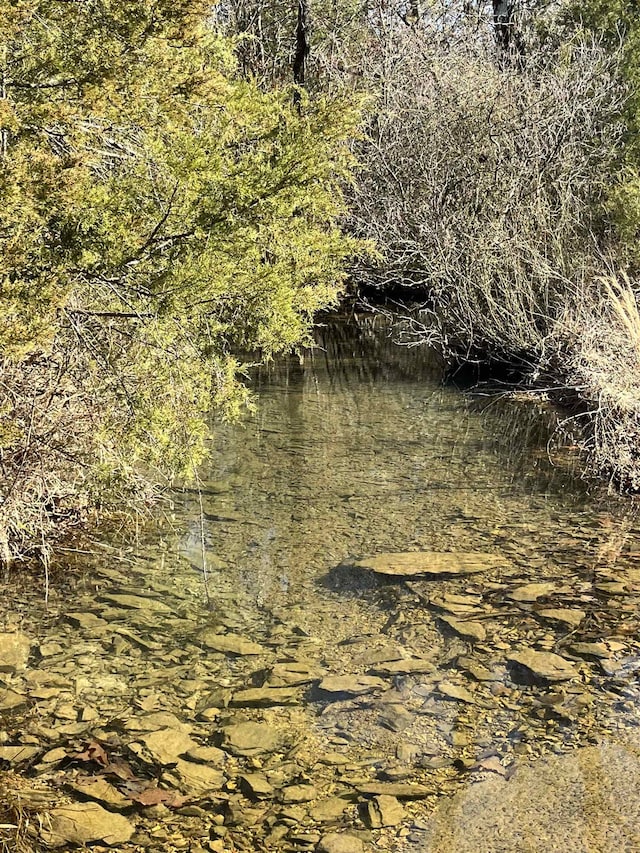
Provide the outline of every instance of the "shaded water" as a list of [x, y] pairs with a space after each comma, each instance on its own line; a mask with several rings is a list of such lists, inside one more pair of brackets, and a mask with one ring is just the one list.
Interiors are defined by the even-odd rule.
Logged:
[[[128, 798], [158, 778], [161, 787], [179, 789], [193, 798], [181, 811], [139, 809], [128, 816], [137, 833], [118, 849], [312, 850], [327, 831], [348, 831], [379, 850], [467, 850], [455, 827], [459, 821], [475, 850], [589, 850], [638, 849], [635, 825], [610, 816], [612, 792], [598, 808], [575, 805], [578, 846], [538, 846], [541, 829], [521, 819], [523, 843], [495, 841], [505, 827], [477, 830], [455, 811], [448, 817], [442, 798], [470, 791], [468, 813], [492, 809], [491, 785], [521, 786], [503, 779], [540, 758], [606, 742], [634, 750], [638, 723], [640, 531], [632, 501], [613, 498], [578, 478], [570, 451], [555, 446], [554, 415], [541, 405], [444, 387], [440, 364], [428, 350], [397, 348], [375, 319], [355, 324], [334, 323], [318, 332], [318, 350], [255, 374], [256, 411], [241, 424], [218, 429], [200, 487], [177, 492], [165, 517], [76, 560], [84, 569], [68, 588], [54, 590], [48, 612], [34, 593], [17, 598], [8, 587], [1, 631], [22, 630], [34, 642], [27, 670], [4, 675], [7, 690], [20, 698], [3, 712], [4, 743], [35, 747], [25, 770], [68, 794], [82, 774], [105, 776]], [[469, 576], [406, 580], [385, 578], [353, 565], [359, 558], [394, 551], [480, 552], [504, 557], [503, 564]], [[177, 723], [146, 716], [161, 711], [173, 712], [198, 746], [223, 746], [220, 755], [161, 754], [148, 731], [166, 741]], [[93, 739], [130, 768], [128, 781], [77, 755]], [[265, 723], [275, 739], [244, 748], [233, 744], [233, 727], [244, 720]], [[512, 658], [532, 650], [560, 655], [571, 670], [550, 678], [539, 656], [531, 667]], [[591, 828], [609, 822], [623, 833], [602, 839]], [[381, 793], [401, 799], [400, 810], [376, 799]], [[335, 690], [329, 676], [350, 676]], [[536, 799], [536, 776], [524, 785]], [[48, 762], [42, 752], [64, 750]], [[225, 650], [220, 635], [237, 644]]]

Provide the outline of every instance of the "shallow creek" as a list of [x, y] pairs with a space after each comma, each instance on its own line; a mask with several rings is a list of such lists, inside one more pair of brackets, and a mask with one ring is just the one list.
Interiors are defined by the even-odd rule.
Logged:
[[[553, 414], [541, 403], [443, 386], [438, 360], [426, 350], [396, 347], [375, 320], [334, 324], [318, 331], [319, 349], [253, 375], [257, 410], [240, 424], [218, 429], [199, 487], [177, 491], [158, 517], [112, 537], [85, 554], [68, 551], [70, 575], [54, 580], [46, 607], [41, 586], [18, 589], [14, 576], [3, 586], [0, 625], [0, 764], [24, 790], [25, 809], [46, 817], [31, 833], [63, 848], [84, 842], [127, 851], [321, 850], [325, 853], [463, 851], [640, 850], [639, 624], [640, 526], [634, 505], [578, 478], [570, 449], [556, 445]], [[437, 555], [431, 557], [434, 572], [408, 577], [382, 575], [366, 565], [371, 557], [390, 552], [464, 552], [471, 570], [441, 573]]]

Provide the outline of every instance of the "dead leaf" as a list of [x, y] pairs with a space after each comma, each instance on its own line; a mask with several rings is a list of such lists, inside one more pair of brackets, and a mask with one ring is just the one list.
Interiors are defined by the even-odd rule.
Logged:
[[84, 751], [70, 756], [74, 759], [81, 761], [94, 762], [105, 768], [109, 763], [108, 755], [102, 745], [96, 741], [90, 741], [85, 747]]
[[137, 794], [131, 794], [130, 799], [144, 806], [151, 806], [159, 804], [163, 804], [172, 808], [180, 808], [189, 798], [181, 795], [173, 791], [162, 789], [155, 787], [150, 787]]

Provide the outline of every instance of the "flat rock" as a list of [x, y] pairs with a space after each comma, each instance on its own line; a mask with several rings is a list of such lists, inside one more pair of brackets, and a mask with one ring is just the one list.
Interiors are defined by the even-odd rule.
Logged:
[[161, 729], [173, 729], [178, 731], [191, 732], [191, 726], [181, 721], [171, 712], [160, 711], [154, 713], [130, 718], [124, 725], [125, 730], [132, 732], [152, 732]]
[[309, 814], [312, 819], [319, 823], [331, 823], [338, 820], [344, 812], [351, 804], [349, 801], [337, 796], [333, 796], [321, 801], [313, 806], [309, 809]]
[[0, 689], [0, 712], [5, 711], [15, 711], [28, 705], [28, 700], [26, 696], [18, 693], [9, 689]]
[[610, 650], [604, 643], [594, 642], [580, 642], [572, 644], [568, 647], [570, 651], [580, 656], [589, 657], [594, 657], [604, 659], [608, 658], [610, 655]]
[[26, 666], [30, 651], [31, 645], [31, 641], [28, 636], [20, 632], [5, 632], [0, 634], [0, 672], [11, 673], [24, 669]]
[[391, 677], [397, 675], [422, 674], [434, 673], [436, 667], [432, 662], [423, 658], [411, 658], [382, 663], [376, 665], [369, 670], [369, 673], [379, 676], [386, 677]]
[[218, 791], [222, 788], [226, 781], [225, 775], [218, 769], [199, 763], [177, 759], [175, 770], [179, 777], [182, 786], [189, 794], [202, 794], [214, 791]]
[[432, 816], [422, 828], [420, 850], [426, 853], [512, 853], [516, 851], [560, 851], [566, 853], [617, 853], [638, 849], [638, 828], [640, 824], [640, 765], [635, 746], [627, 750], [623, 745], [606, 743], [599, 746], [575, 749], [562, 756], [555, 756], [519, 767], [508, 782], [494, 774], [486, 780], [471, 785], [453, 796], [441, 800]]
[[327, 676], [320, 682], [318, 686], [320, 690], [336, 695], [355, 696], [363, 695], [378, 690], [385, 689], [387, 685], [382, 679], [374, 676], [360, 675], [345, 675], [341, 676]]
[[264, 753], [276, 751], [281, 746], [281, 737], [272, 727], [264, 723], [252, 722], [242, 722], [223, 728], [223, 748], [235, 755], [251, 757]]
[[354, 663], [360, 666], [372, 666], [381, 663], [387, 663], [402, 660], [406, 658], [406, 654], [405, 650], [395, 646], [390, 646], [367, 651], [359, 655], [354, 659]]
[[258, 773], [248, 773], [238, 777], [240, 789], [245, 795], [258, 799], [270, 797], [274, 794], [273, 786], [268, 781], [264, 774]]
[[397, 703], [386, 703], [381, 706], [380, 711], [380, 721], [384, 726], [392, 731], [399, 732], [403, 731], [411, 725], [414, 720], [414, 716], [404, 705]]
[[396, 797], [387, 794], [383, 794], [375, 797], [365, 804], [364, 819], [368, 826], [373, 829], [388, 826], [395, 826], [401, 823], [405, 817], [405, 810]]
[[330, 833], [322, 837], [316, 848], [316, 853], [364, 853], [364, 846], [362, 841], [357, 837], [346, 832], [336, 833]]
[[505, 564], [504, 558], [494, 554], [479, 552], [406, 552], [384, 553], [365, 558], [354, 563], [356, 567], [370, 570], [378, 574], [401, 577], [411, 577], [419, 575], [466, 575], [489, 570]]
[[385, 782], [370, 782], [355, 785], [357, 791], [362, 794], [377, 796], [386, 795], [400, 799], [423, 799], [434, 794], [433, 788], [418, 784]]
[[227, 654], [242, 656], [258, 655], [265, 654], [267, 650], [262, 646], [238, 635], [232, 633], [222, 634], [217, 633], [214, 629], [205, 629], [198, 634], [198, 638], [201, 643], [211, 650]]
[[537, 583], [530, 583], [519, 587], [507, 594], [507, 597], [515, 601], [525, 603], [535, 602], [538, 598], [552, 594], [556, 590], [557, 586], [554, 582], [539, 582]]
[[284, 804], [292, 804], [309, 802], [317, 798], [318, 794], [316, 789], [313, 785], [307, 784], [298, 784], [285, 787], [280, 791], [279, 799]]
[[439, 618], [458, 634], [464, 638], [470, 639], [481, 642], [486, 639], [486, 631], [483, 625], [478, 622], [460, 620], [453, 617], [441, 614]]
[[251, 688], [239, 691], [234, 693], [229, 703], [230, 707], [267, 707], [291, 705], [299, 704], [299, 696], [297, 691], [293, 688], [262, 687], [260, 688]]
[[586, 616], [586, 612], [578, 609], [560, 608], [548, 608], [537, 611], [537, 614], [547, 619], [558, 621], [566, 624], [572, 627], [578, 627]]
[[507, 660], [524, 666], [536, 676], [549, 681], [560, 681], [572, 679], [578, 676], [578, 672], [570, 662], [558, 655], [548, 652], [542, 652], [529, 649], [507, 655]]
[[462, 686], [451, 683], [452, 682], [442, 681], [438, 686], [438, 690], [443, 696], [452, 699], [470, 704], [476, 704], [476, 699], [474, 696], [469, 690]]
[[95, 777], [73, 782], [68, 786], [73, 790], [93, 800], [104, 804], [113, 808], [127, 808], [131, 806], [131, 801], [102, 777]]
[[219, 765], [224, 763], [226, 757], [224, 752], [216, 747], [210, 746], [197, 746], [188, 750], [186, 755], [190, 760], [202, 763]]
[[156, 763], [163, 765], [175, 764], [179, 756], [198, 746], [186, 732], [174, 729], [165, 728], [154, 732], [149, 733], [140, 738], [146, 749]]
[[77, 612], [66, 614], [65, 619], [73, 625], [94, 636], [99, 636], [105, 633], [109, 629], [109, 625], [108, 621], [99, 617], [95, 614], [91, 612]]
[[85, 803], [73, 803], [58, 807], [49, 813], [46, 829], [42, 830], [42, 839], [51, 846], [58, 847], [68, 844], [80, 846], [93, 842], [101, 842], [110, 846], [116, 846], [129, 842], [134, 832], [134, 827], [126, 817], [106, 810], [93, 801]]
[[269, 687], [281, 687], [286, 686], [290, 687], [307, 684], [320, 680], [325, 673], [321, 668], [309, 662], [301, 661], [293, 661], [295, 662], [279, 663], [275, 664], [272, 668], [268, 680]]
[[126, 609], [143, 610], [156, 613], [173, 613], [172, 607], [157, 599], [149, 597], [126, 594], [102, 594], [101, 599], [115, 604]]
[[36, 746], [19, 744], [21, 745], [6, 745], [0, 746], [0, 761], [5, 761], [12, 765], [16, 765], [25, 762], [29, 761], [41, 752], [41, 748]]

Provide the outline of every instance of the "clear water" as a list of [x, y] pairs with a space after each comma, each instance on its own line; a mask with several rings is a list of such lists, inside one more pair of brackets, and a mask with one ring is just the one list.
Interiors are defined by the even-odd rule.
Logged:
[[[31, 664], [67, 680], [58, 697], [41, 699], [36, 722], [18, 715], [4, 722], [8, 739], [42, 727], [64, 739], [92, 734], [107, 739], [132, 715], [165, 709], [192, 723], [205, 742], [216, 743], [218, 727], [240, 717], [265, 721], [285, 737], [288, 752], [257, 762], [276, 779], [306, 781], [316, 786], [319, 798], [371, 783], [420, 783], [430, 792], [407, 805], [406, 821], [371, 836], [385, 849], [427, 850], [423, 825], [440, 799], [486, 777], [501, 777], [537, 759], [616, 737], [628, 742], [640, 723], [636, 674], [639, 669], [640, 531], [635, 504], [581, 479], [575, 453], [559, 443], [554, 415], [544, 403], [510, 399], [494, 392], [464, 392], [443, 383], [439, 360], [427, 350], [396, 347], [379, 320], [336, 322], [319, 331], [316, 350], [254, 374], [256, 410], [238, 425], [218, 427], [199, 487], [177, 491], [160, 517], [95, 548], [93, 555], [68, 555], [83, 571], [53, 591], [48, 611], [43, 610], [39, 589], [15, 597], [8, 587], [4, 628], [20, 626], [39, 643], [55, 642], [60, 648]], [[313, 684], [301, 687], [291, 705], [265, 708], [225, 707], [237, 691], [266, 682], [273, 663], [303, 661], [329, 675], [364, 675], [385, 652], [432, 661], [432, 672], [383, 676], [384, 688], [357, 696], [331, 696]], [[503, 566], [467, 577], [412, 580], [387, 579], [353, 566], [354, 560], [393, 551], [487, 552], [505, 557]], [[575, 678], [550, 682], [508, 659], [526, 648], [560, 654], [575, 667]], [[204, 648], [198, 636], [205, 625], [263, 644], [263, 656], [227, 656]], [[252, 849], [285, 820], [269, 802], [253, 825], [229, 830], [237, 846]], [[55, 712], [62, 705], [97, 709], [93, 727]], [[69, 621], [68, 608], [107, 620], [109, 632]], [[442, 620], [443, 615], [482, 625], [482, 636], [473, 640]], [[520, 600], [513, 593], [530, 582], [550, 584], [538, 599]], [[123, 607], [109, 595], [147, 596], [150, 608]], [[354, 805], [339, 825], [362, 831], [361, 813]], [[34, 692], [27, 675], [8, 678], [14, 688]], [[550, 610], [571, 611], [579, 624], [540, 613]], [[289, 849], [312, 849], [289, 828]], [[575, 643], [600, 643], [598, 647], [575, 649]], [[168, 605], [157, 613], [152, 602]], [[205, 723], [202, 712], [215, 707]]]

